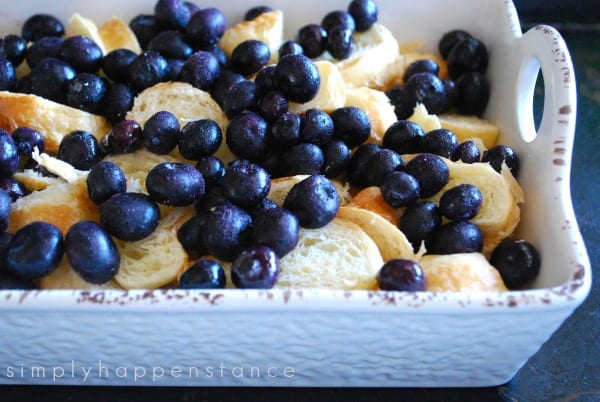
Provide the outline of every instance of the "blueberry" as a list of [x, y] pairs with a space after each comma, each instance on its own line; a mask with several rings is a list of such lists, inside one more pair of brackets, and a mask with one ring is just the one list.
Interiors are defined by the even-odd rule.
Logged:
[[37, 288], [33, 280], [25, 279], [21, 278], [10, 272], [5, 267], [6, 263], [5, 258], [12, 235], [5, 232], [0, 234], [0, 290], [29, 290]]
[[9, 177], [18, 170], [20, 160], [17, 145], [9, 133], [4, 130], [0, 129], [0, 177]]
[[342, 174], [347, 168], [350, 158], [351, 153], [350, 149], [343, 141], [337, 140], [332, 140], [323, 147], [323, 154], [324, 160], [322, 168], [322, 173], [328, 178], [335, 178]]
[[281, 91], [291, 102], [304, 103], [309, 101], [315, 97], [319, 89], [321, 80], [318, 69], [312, 61], [307, 57], [303, 55], [286, 55], [280, 59], [275, 68], [275, 76], [278, 87]]
[[0, 189], [0, 233], [5, 232], [8, 227], [11, 208], [12, 200], [11, 196], [4, 190]]
[[442, 82], [445, 88], [446, 94], [446, 106], [444, 112], [456, 107], [458, 100], [458, 89], [455, 81], [451, 79], [442, 79]]
[[205, 217], [203, 236], [203, 241], [208, 253], [223, 261], [233, 261], [240, 252], [247, 246], [252, 222], [250, 215], [242, 209], [232, 204], [226, 205], [218, 206], [209, 211]]
[[76, 75], [68, 84], [66, 94], [67, 104], [72, 107], [92, 113], [97, 113], [103, 100], [107, 90], [107, 86], [104, 80], [96, 74], [83, 72]]
[[316, 145], [311, 143], [301, 143], [290, 147], [281, 153], [277, 165], [277, 173], [281, 176], [308, 175], [321, 173], [324, 162], [324, 155], [322, 149]]
[[442, 217], [437, 206], [432, 202], [419, 201], [407, 207], [402, 214], [399, 221], [399, 227], [412, 245], [415, 252], [419, 250], [423, 242], [428, 248], [430, 242], [442, 223]]
[[222, 161], [218, 158], [214, 156], [210, 155], [199, 158], [197, 163], [196, 168], [202, 175], [205, 181], [206, 187], [210, 187], [218, 185], [221, 179], [225, 173], [225, 167]]
[[186, 123], [182, 129], [178, 142], [178, 149], [183, 157], [190, 160], [199, 160], [200, 158], [214, 154], [220, 146], [222, 142], [222, 133], [220, 127], [215, 121], [208, 119], [201, 119]]
[[395, 171], [400, 170], [403, 166], [403, 162], [399, 154], [392, 150], [385, 148], [381, 148], [371, 156], [367, 162], [365, 176], [366, 180], [364, 185], [368, 186], [380, 186], [387, 175]]
[[58, 59], [60, 56], [60, 48], [64, 41], [61, 37], [49, 36], [48, 37], [44, 37], [31, 44], [27, 52], [26, 61], [28, 66], [32, 69], [43, 60], [49, 58], [53, 58]]
[[168, 64], [166, 59], [157, 52], [146, 50], [135, 58], [131, 63], [128, 70], [128, 81], [134, 89], [141, 91], [156, 84], [165, 80], [168, 69]]
[[178, 207], [190, 205], [199, 199], [204, 195], [205, 187], [204, 180], [201, 173], [192, 166], [185, 163], [177, 162], [162, 162], [151, 169], [147, 175], [145, 184], [149, 194], [152, 199], [159, 203]]
[[192, 16], [199, 11], [201, 11], [200, 7], [194, 2], [190, 1], [184, 1], [185, 8], [186, 7], [187, 7], [189, 11], [191, 16]]
[[255, 105], [258, 97], [257, 90], [257, 85], [252, 80], [245, 80], [233, 84], [228, 88], [221, 105], [222, 108], [225, 113], [230, 119], [246, 110], [255, 109]]
[[0, 53], [3, 51], [6, 58], [11, 62], [13, 66], [18, 66], [24, 59], [26, 55], [27, 51], [27, 41], [23, 37], [13, 34], [9, 34], [0, 40]]
[[304, 54], [304, 51], [302, 45], [298, 42], [294, 40], [288, 40], [284, 42], [281, 45], [278, 50], [279, 54], [279, 58], [289, 54], [296, 55], [300, 54]]
[[504, 163], [510, 169], [510, 173], [517, 179], [520, 171], [520, 160], [515, 150], [507, 145], [496, 145], [484, 152], [482, 158], [482, 162], [488, 162], [496, 171], [500, 173]]
[[395, 171], [385, 176], [381, 185], [381, 192], [384, 199], [388, 204], [394, 208], [406, 207], [415, 204], [418, 200], [420, 196], [420, 187], [418, 181], [413, 176], [401, 171]]
[[224, 195], [222, 187], [218, 186], [214, 186], [207, 189], [203, 198], [197, 201], [195, 205], [195, 209], [198, 214], [203, 214], [207, 213], [216, 208], [222, 206], [236, 206]]
[[179, 280], [179, 287], [183, 289], [218, 289], [225, 288], [226, 282], [226, 274], [221, 264], [216, 261], [209, 259], [203, 259], [196, 262], [185, 271], [181, 276]]
[[323, 227], [335, 217], [338, 211], [340, 203], [339, 196], [335, 187], [328, 179], [321, 175], [312, 175], [296, 184], [291, 188], [284, 201], [283, 208], [291, 211], [297, 217], [299, 222], [302, 227], [311, 229]]
[[268, 247], [259, 245], [260, 246], [253, 246], [241, 252], [232, 265], [232, 270], [231, 275], [234, 285], [239, 288], [264, 289], [269, 289], [273, 287], [278, 279], [279, 269], [279, 259], [273, 250]]
[[460, 143], [454, 152], [450, 159], [453, 161], [461, 161], [468, 164], [479, 162], [481, 157], [479, 148], [475, 142], [470, 140], [468, 140]]
[[129, 26], [135, 35], [142, 49], [146, 49], [148, 44], [150, 40], [160, 32], [160, 28], [158, 24], [157, 20], [154, 15], [147, 15], [141, 14], [136, 16], [130, 21]]
[[355, 31], [356, 25], [354, 19], [349, 12], [340, 10], [336, 10], [328, 13], [324, 16], [321, 22], [321, 26], [329, 33], [332, 29], [341, 27], [347, 29], [351, 31]]
[[141, 147], [142, 143], [142, 134], [143, 132], [141, 127], [135, 120], [124, 120], [114, 124], [111, 130], [106, 137], [110, 153], [119, 154], [132, 153]]
[[288, 101], [282, 93], [276, 90], [272, 90], [267, 92], [260, 96], [257, 102], [256, 108], [258, 112], [263, 118], [269, 122], [273, 122], [275, 120], [280, 116], [288, 111], [289, 105]]
[[433, 74], [426, 72], [413, 74], [405, 84], [405, 88], [407, 95], [413, 106], [417, 103], [423, 104], [429, 113], [434, 114], [439, 114], [446, 110], [447, 98], [444, 84], [440, 78]]
[[167, 59], [167, 74], [165, 80], [168, 81], [178, 81], [182, 69], [184, 65], [186, 60], [180, 59]]
[[64, 26], [59, 19], [52, 15], [39, 13], [41, 14], [35, 14], [29, 17], [24, 23], [21, 30], [21, 35], [26, 41], [33, 42], [37, 41], [43, 37], [51, 36], [58, 37], [62, 36], [65, 32]]
[[102, 60], [102, 65], [101, 63], [102, 70], [107, 77], [113, 81], [126, 83], [128, 80], [128, 70], [132, 62], [138, 56], [132, 50], [122, 48], [113, 50], [106, 54]]
[[451, 130], [440, 128], [428, 132], [425, 136], [421, 138], [420, 147], [421, 152], [424, 152], [433, 154], [447, 158], [451, 158], [459, 144], [457, 136]]
[[209, 52], [200, 50], [192, 54], [187, 60], [180, 73], [180, 80], [189, 83], [195, 87], [204, 90], [208, 90], [220, 74], [220, 64], [214, 55]]
[[230, 121], [226, 131], [226, 142], [232, 152], [236, 155], [241, 158], [252, 160], [260, 160], [265, 156], [268, 145], [268, 124], [260, 115], [250, 112], [246, 112], [237, 116]]
[[137, 241], [143, 239], [151, 234], [155, 230], [159, 223], [160, 217], [160, 210], [158, 206], [148, 195], [141, 193], [125, 192], [127, 193], [118, 193], [112, 196], [100, 206], [100, 223], [107, 229], [110, 234], [119, 239], [126, 241]]
[[356, 32], [363, 32], [371, 28], [373, 24], [377, 21], [378, 17], [378, 12], [376, 4], [373, 0], [352, 0], [348, 7], [348, 11], [354, 19], [356, 27]]
[[212, 45], [208, 50], [209, 52], [213, 54], [222, 69], [225, 68], [230, 68], [229, 58], [225, 52], [220, 46], [216, 45]]
[[146, 49], [157, 52], [167, 59], [187, 59], [193, 52], [193, 48], [186, 41], [182, 33], [177, 30], [167, 30], [159, 33], [151, 39]]
[[203, 242], [202, 235], [204, 228], [204, 215], [200, 214], [189, 219], [177, 230], [177, 237], [181, 245], [192, 259], [198, 258], [206, 254], [206, 250]]
[[86, 181], [88, 193], [93, 202], [99, 205], [115, 194], [125, 192], [127, 188], [127, 181], [123, 172], [119, 166], [113, 162], [107, 161], [101, 161], [93, 167], [88, 174]]
[[261, 69], [256, 75], [254, 81], [256, 83], [258, 91], [263, 94], [269, 91], [278, 90], [278, 85], [276, 75], [276, 65], [270, 65]]
[[272, 144], [278, 147], [285, 148], [300, 143], [300, 135], [301, 119], [299, 115], [291, 112], [287, 112], [278, 117], [270, 126], [270, 134], [269, 139]]
[[159, 0], [155, 3], [154, 10], [154, 15], [159, 25], [165, 29], [182, 29], [186, 27], [191, 17], [190, 10], [182, 0]]
[[427, 283], [425, 275], [422, 268], [417, 262], [405, 259], [392, 259], [384, 264], [378, 272], [377, 277], [378, 286], [382, 290], [415, 291], [422, 291], [426, 290]]
[[322, 146], [328, 143], [334, 134], [334, 123], [331, 117], [326, 113], [317, 109], [308, 109], [301, 120], [300, 136], [302, 141], [314, 144], [318, 146]]
[[284, 256], [294, 249], [298, 242], [299, 228], [299, 224], [298, 220], [294, 214], [284, 209], [275, 206], [274, 208], [264, 209], [258, 212], [253, 215], [253, 222], [251, 235], [251, 239], [253, 243], [267, 246], [273, 250], [280, 258]]
[[369, 138], [371, 130], [371, 123], [366, 113], [360, 108], [350, 106], [336, 109], [332, 112], [331, 116], [334, 126], [334, 137], [345, 142], [349, 148], [353, 148], [363, 143]]
[[193, 14], [188, 24], [185, 29], [189, 42], [201, 48], [205, 48], [215, 44], [221, 39], [226, 29], [226, 19], [223, 13], [219, 10], [215, 8], [205, 8]]
[[430, 246], [427, 251], [431, 254], [453, 254], [458, 253], [481, 252], [483, 248], [483, 236], [481, 231], [477, 225], [467, 221], [453, 221], [443, 225], [438, 229], [433, 238]]
[[64, 243], [62, 234], [58, 228], [50, 223], [35, 221], [24, 226], [15, 233], [9, 243], [6, 253], [6, 259], [5, 263], [8, 271], [18, 277], [27, 280], [36, 279], [45, 276], [54, 270], [58, 265], [63, 256], [64, 250]]
[[499, 272], [504, 282], [509, 289], [518, 289], [534, 279], [539, 274], [541, 262], [540, 254], [532, 244], [522, 239], [508, 239], [503, 241], [494, 248], [490, 257], [490, 264], [494, 266]]
[[485, 44], [479, 40], [471, 36], [463, 39], [454, 45], [448, 54], [447, 59], [448, 67], [448, 71], [451, 78], [456, 80], [464, 74], [468, 72], [474, 72], [485, 73], [488, 65], [488, 53]]
[[270, 51], [268, 45], [264, 42], [252, 39], [249, 39], [242, 42], [235, 47], [232, 53], [230, 61], [233, 70], [245, 76], [248, 76], [258, 72], [260, 69], [268, 64], [270, 57]]
[[439, 205], [440, 211], [444, 217], [453, 220], [469, 220], [476, 216], [482, 204], [483, 196], [481, 192], [476, 186], [469, 184], [461, 184], [445, 191], [440, 198]]
[[101, 226], [97, 223], [92, 221], [81, 221], [74, 224], [68, 231], [65, 237], [64, 244], [65, 251], [69, 261], [74, 270], [87, 282], [97, 284], [105, 283], [113, 278], [116, 274], [119, 268], [120, 262], [119, 252], [114, 242], [108, 232]]
[[382, 148], [377, 143], [366, 143], [359, 146], [351, 156], [347, 168], [347, 177], [350, 184], [357, 187], [362, 188], [368, 186], [368, 171], [367, 167], [369, 163], [370, 158]]
[[180, 137], [180, 126], [177, 118], [173, 113], [166, 111], [159, 111], [149, 118], [144, 125], [142, 133], [142, 143], [149, 151], [158, 154], [167, 154], [173, 150], [177, 145]]
[[132, 107], [134, 102], [135, 94], [134, 90], [126, 84], [115, 82], [110, 84], [107, 89], [103, 99], [103, 103], [100, 108], [100, 112], [112, 123], [116, 123], [124, 119], [127, 113]]
[[61, 59], [65, 60], [68, 63], [78, 72], [95, 72], [101, 67], [103, 55], [102, 49], [94, 41], [87, 37], [79, 35], [75, 35], [65, 39], [60, 48], [59, 54]]
[[22, 197], [26, 195], [28, 191], [23, 184], [17, 181], [12, 177], [0, 177], [0, 189], [3, 190], [9, 194], [13, 202]]
[[397, 119], [402, 120], [408, 119], [413, 113], [414, 108], [415, 104], [413, 97], [409, 94], [405, 86], [396, 86], [387, 91], [386, 94], [390, 101], [390, 102], [394, 107], [394, 111]]
[[212, 96], [218, 104], [222, 107], [227, 98], [229, 93], [229, 89], [232, 85], [245, 80], [245, 78], [241, 75], [228, 70], [222, 70], [219, 75], [214, 82], [210, 90]]
[[347, 59], [352, 53], [354, 49], [353, 31], [349, 29], [340, 27], [335, 27], [328, 31], [326, 42], [326, 49], [335, 59], [342, 60]]
[[0, 57], [0, 91], [10, 91], [14, 90], [17, 84], [17, 77], [16, 72], [12, 63], [8, 60]]
[[457, 29], [446, 32], [440, 39], [438, 43], [438, 49], [443, 58], [447, 59], [450, 52], [454, 47], [458, 43], [465, 39], [472, 37], [467, 31]]
[[411, 76], [417, 73], [421, 73], [426, 72], [438, 76], [440, 68], [438, 64], [434, 60], [428, 59], [419, 59], [409, 64], [406, 68], [403, 74], [403, 81], [406, 82], [410, 79]]
[[58, 158], [70, 164], [78, 170], [89, 170], [102, 159], [102, 155], [100, 147], [97, 140], [92, 133], [82, 130], [76, 130], [64, 136], [59, 146], [58, 154]]
[[400, 154], [409, 154], [418, 153], [421, 148], [421, 141], [425, 136], [425, 132], [419, 124], [408, 120], [398, 120], [388, 127], [384, 134], [382, 142], [383, 147], [391, 149]]
[[456, 81], [457, 93], [457, 97], [456, 104], [458, 109], [461, 114], [481, 116], [485, 110], [489, 101], [490, 93], [490, 85], [488, 80], [484, 74], [477, 72], [468, 72], [463, 75]]
[[68, 84], [76, 75], [75, 70], [68, 64], [60, 60], [52, 58], [46, 58], [38, 63], [29, 74], [31, 87], [31, 92], [39, 96], [61, 103], [66, 103], [66, 92]]
[[309, 58], [315, 58], [321, 55], [325, 51], [327, 34], [324, 28], [317, 24], [308, 24], [299, 29], [296, 41], [302, 46], [304, 55]]
[[264, 199], [269, 192], [271, 184], [270, 177], [266, 170], [254, 163], [247, 161], [239, 161], [230, 165], [226, 168], [225, 173], [220, 182], [220, 185], [226, 198], [238, 205], [244, 208], [252, 207]]
[[266, 13], [274, 11], [271, 7], [267, 6], [257, 6], [251, 8], [245, 13], [244, 18], [245, 21], [249, 21], [253, 20], [260, 15]]
[[423, 153], [416, 156], [405, 165], [405, 171], [416, 178], [419, 183], [421, 191], [421, 198], [427, 198], [433, 196], [447, 184], [449, 180], [449, 169], [445, 162], [438, 156], [430, 153]]

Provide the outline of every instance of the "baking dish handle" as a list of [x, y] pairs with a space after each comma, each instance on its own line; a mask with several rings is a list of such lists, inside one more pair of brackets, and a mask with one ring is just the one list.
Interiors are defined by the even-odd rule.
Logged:
[[[527, 142], [532, 141], [540, 132], [545, 136], [550, 134], [554, 141], [559, 140], [571, 142], [574, 133], [576, 110], [576, 88], [573, 65], [566, 44], [558, 31], [551, 26], [543, 25], [538, 25], [527, 31], [520, 39], [520, 48], [523, 54], [517, 88], [517, 115], [523, 139]], [[541, 67], [544, 84], [544, 102], [543, 113], [539, 127], [536, 133], [533, 112], [533, 98], [536, 82]]]

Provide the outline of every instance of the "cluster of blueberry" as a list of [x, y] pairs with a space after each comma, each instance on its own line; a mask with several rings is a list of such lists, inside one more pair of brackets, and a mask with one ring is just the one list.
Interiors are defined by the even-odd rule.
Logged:
[[390, 102], [394, 105], [396, 114], [399, 119], [406, 119], [412, 114], [414, 106], [418, 103], [422, 103], [431, 114], [441, 114], [455, 107], [463, 115], [481, 115], [486, 109], [490, 93], [490, 84], [485, 75], [488, 64], [488, 52], [484, 43], [463, 30], [453, 30], [444, 34], [438, 43], [439, 52], [447, 63], [449, 78], [439, 78], [440, 68], [436, 62], [430, 59], [419, 60], [411, 64], [405, 71], [403, 75], [403, 85], [397, 86], [387, 91]]

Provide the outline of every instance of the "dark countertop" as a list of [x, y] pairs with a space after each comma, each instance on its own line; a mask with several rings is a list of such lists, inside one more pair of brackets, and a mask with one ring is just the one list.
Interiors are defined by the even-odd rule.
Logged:
[[150, 402], [166, 400], [173, 401], [247, 401], [258, 400], [313, 401], [351, 400], [382, 401], [415, 400], [424, 401], [575, 401], [579, 402], [600, 400], [600, 343], [597, 338], [600, 333], [600, 234], [600, 217], [597, 198], [600, 193], [600, 129], [600, 53], [598, 46], [600, 31], [586, 33], [578, 29], [576, 34], [561, 28], [562, 33], [570, 49], [576, 70], [578, 97], [577, 123], [571, 182], [572, 197], [578, 222], [585, 241], [594, 272], [592, 291], [587, 299], [559, 329], [535, 356], [531, 358], [510, 382], [498, 387], [466, 389], [333, 389], [237, 388], [233, 389], [215, 388], [134, 388], [112, 387], [108, 388], [88, 387], [37, 387], [0, 386], [0, 399], [4, 401], [51, 400], [127, 401], [143, 400]]

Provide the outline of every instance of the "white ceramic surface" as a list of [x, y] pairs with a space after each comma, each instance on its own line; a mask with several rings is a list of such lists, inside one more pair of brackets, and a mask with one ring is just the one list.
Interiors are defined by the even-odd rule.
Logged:
[[[591, 268], [571, 205], [569, 181], [576, 108], [575, 83], [569, 52], [557, 31], [541, 25], [522, 35], [512, 2], [499, 0], [471, 1], [465, 0], [379, 1], [380, 19], [402, 41], [423, 39], [428, 50], [434, 50], [439, 37], [448, 30], [462, 27], [486, 42], [492, 56], [488, 74], [492, 83], [492, 95], [486, 116], [500, 125], [503, 134], [499, 142], [511, 145], [519, 152], [523, 164], [520, 179], [526, 195], [520, 234], [540, 248], [543, 269], [532, 290], [474, 294], [304, 290], [238, 291], [0, 291], [0, 383], [145, 385], [344, 386], [486, 386], [504, 383], [532, 356], [588, 294], [591, 283]], [[35, 12], [51, 12], [66, 21], [74, 11], [100, 22], [114, 14], [128, 20], [138, 13], [151, 13], [155, 2], [138, 0], [93, 2], [37, 0], [17, 3], [0, 0], [0, 33], [18, 32], [23, 19]], [[224, 0], [202, 2], [202, 7], [216, 6], [223, 10], [231, 22], [239, 21], [248, 7], [264, 3], [285, 10], [287, 36], [291, 38], [302, 24], [319, 21], [326, 11], [346, 8], [348, 1], [261, 1], [257, 3]], [[531, 108], [534, 81], [540, 65], [546, 85], [544, 115], [537, 136], [533, 128]]]

